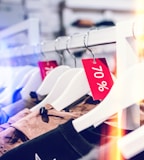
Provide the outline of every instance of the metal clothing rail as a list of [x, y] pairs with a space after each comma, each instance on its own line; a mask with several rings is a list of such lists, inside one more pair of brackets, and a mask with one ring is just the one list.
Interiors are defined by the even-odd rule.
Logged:
[[[29, 45], [25, 45], [18, 47], [12, 48], [8, 50], [3, 51], [1, 52], [5, 52], [4, 57], [11, 57], [23, 55], [27, 55], [39, 53], [44, 52], [44, 53], [51, 52], [55, 51], [56, 49], [60, 51], [61, 50], [65, 50], [66, 48], [67, 42], [67, 38], [68, 40], [69, 36], [64, 36], [66, 37], [59, 37], [59, 39], [57, 42], [57, 44], [55, 40], [47, 41], [36, 44]], [[116, 27], [109, 27], [111, 28], [107, 28], [99, 30], [96, 29], [89, 31], [88, 46], [94, 46], [103, 44], [112, 43], [116, 42]], [[71, 49], [83, 48], [85, 47], [84, 42], [84, 37], [85, 33], [81, 34], [76, 34], [72, 35], [70, 40], [68, 48]], [[0, 37], [4, 37], [5, 36], [0, 36]], [[32, 27], [35, 28], [35, 26]], [[1, 58], [3, 58], [2, 56]]]
[[[57, 48], [57, 51], [65, 50], [67, 47], [67, 40], [69, 37], [70, 36], [67, 36], [63, 37], [59, 37], [59, 39], [57, 42], [54, 40], [47, 41], [35, 44], [29, 45], [25, 45], [4, 51], [6, 57], [8, 56], [13, 57], [15, 56], [26, 55], [43, 52], [45, 53], [50, 52], [54, 52]], [[94, 29], [89, 31], [88, 43], [87, 46], [90, 47], [95, 46], [112, 43], [116, 43], [117, 36], [116, 31], [116, 27], [118, 26], [113, 26], [115, 27], [111, 27], [100, 29]], [[137, 23], [135, 20], [128, 20], [130, 21], [122, 22], [123, 23], [125, 27], [124, 27], [122, 32], [124, 32], [125, 37], [131, 37], [135, 36], [144, 35], [144, 30], [140, 29], [137, 32], [135, 27]], [[85, 32], [80, 34], [76, 34], [72, 35], [70, 40], [69, 43], [68, 48], [71, 49], [85, 48], [84, 41]], [[31, 29], [37, 27], [31, 25]], [[139, 26], [142, 28], [144, 25], [142, 26], [143, 25]], [[0, 37], [3, 37], [2, 34]], [[141, 19], [142, 21], [144, 20], [142, 19]], [[34, 36], [33, 39], [35, 36], [34, 34]]]
[[[96, 46], [104, 44], [107, 44], [116, 42], [116, 27], [108, 27], [110, 28], [101, 29], [97, 30], [97, 29], [88, 30], [89, 34], [88, 38], [88, 42], [87, 46], [89, 47]], [[67, 43], [67, 38], [68, 40], [69, 36], [67, 36], [65, 37], [60, 37], [57, 43], [57, 45], [55, 41], [45, 44], [47, 43], [43, 44], [42, 49], [43, 52], [55, 51], [55, 44], [58, 51], [59, 50], [64, 50], [68, 47], [66, 47]], [[80, 34], [75, 34], [70, 36], [72, 38], [70, 38], [68, 48], [71, 49], [85, 48], [84, 41], [84, 37], [86, 33], [82, 33]]]
[[[88, 38], [88, 42], [87, 46], [89, 47], [96, 46], [113, 43], [116, 43], [117, 39], [117, 25], [113, 27], [111, 27], [100, 29], [96, 29], [88, 30], [89, 34]], [[144, 17], [140, 18], [136, 18], [132, 20], [124, 21], [118, 23], [121, 24], [125, 27], [122, 30], [124, 37], [127, 38], [133, 37], [136, 38], [137, 36], [141, 36], [144, 35], [144, 22], [142, 25], [143, 19]], [[70, 37], [68, 36], [64, 37], [59, 37], [59, 39], [57, 43], [54, 41], [56, 40], [52, 41], [46, 42], [41, 45], [40, 44], [41, 50], [41, 51], [46, 52], [51, 52], [56, 50], [54, 49], [61, 50], [65, 50], [67, 47], [67, 39]], [[85, 48], [84, 39], [84, 37], [86, 33], [82, 33], [80, 34], [76, 34], [72, 35], [69, 41], [68, 49], [72, 49]]]

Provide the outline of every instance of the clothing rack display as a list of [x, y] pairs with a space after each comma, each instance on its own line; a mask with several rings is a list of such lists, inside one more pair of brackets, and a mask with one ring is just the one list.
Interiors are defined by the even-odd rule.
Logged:
[[[92, 47], [107, 44], [116, 43], [117, 47], [117, 51], [116, 51], [119, 55], [117, 67], [118, 73], [120, 67], [126, 65], [123, 63], [127, 63], [131, 58], [131, 54], [129, 58], [128, 56], [127, 62], [124, 61], [124, 57], [123, 56], [121, 57], [123, 51], [126, 52], [125, 48], [127, 48], [128, 44], [122, 44], [118, 37], [118, 31], [119, 26], [123, 26], [122, 30], [123, 34], [123, 41], [127, 40], [125, 39], [127, 38], [142, 35], [144, 34], [144, 32], [142, 29], [138, 31], [136, 29], [137, 23], [137, 19], [135, 20], [130, 20], [126, 22], [121, 22], [117, 25], [113, 27], [110, 27], [98, 30], [96, 29], [89, 30], [88, 41], [87, 47]], [[25, 55], [34, 54], [43, 52], [43, 53], [59, 51], [68, 49], [70, 50], [72, 49], [85, 48], [84, 39], [85, 33], [83, 34], [76, 34], [71, 36], [59, 37], [59, 38], [57, 42], [55, 41], [57, 40], [40, 43], [38, 43], [38, 33], [37, 36], [37, 44], [32, 43], [32, 45], [24, 45], [24, 46], [8, 50], [9, 53], [15, 53], [15, 55], [9, 54], [4, 54], [11, 57], [18, 55], [19, 56], [21, 55], [19, 54]], [[11, 34], [15, 31], [19, 31], [26, 28], [26, 24], [28, 23], [29, 24], [30, 23], [31, 25], [28, 25], [29, 26], [28, 28], [30, 32], [32, 28], [32, 25], [33, 24], [38, 22], [35, 20], [30, 20], [26, 22], [25, 22], [23, 28], [20, 24], [18, 28], [19, 29], [13, 29], [6, 32], [4, 33], [6, 34], [1, 34], [1, 37]], [[33, 30], [29, 37], [30, 38], [33, 34], [35, 38], [34, 32]], [[69, 39], [70, 37], [69, 46], [67, 46], [68, 44], [68, 37]], [[37, 26], [35, 31], [39, 29]], [[129, 127], [129, 124], [127, 124], [126, 129], [128, 125]], [[141, 28], [144, 26], [140, 26]], [[32, 40], [32, 38], [29, 39]], [[127, 69], [127, 67], [124, 68]], [[121, 27], [120, 30], [121, 32]], [[131, 120], [130, 123], [132, 122]]]
[[[135, 41], [144, 35], [144, 23], [139, 26], [139, 22], [143, 21], [143, 17], [140, 19], [136, 19], [117, 23], [116, 26], [100, 29], [89, 29], [86, 33], [78, 34], [62, 37], [49, 41], [25, 44], [23, 46], [12, 48], [6, 51], [1, 50], [1, 52], [7, 53], [1, 58], [14, 58], [18, 56], [40, 55], [42, 53], [47, 54], [65, 50], [73, 54], [72, 50], [79, 49], [86, 49], [92, 52], [92, 48], [105, 45], [115, 44], [116, 48], [116, 80], [108, 95], [103, 99], [94, 100], [90, 93], [90, 89], [85, 76], [84, 68], [76, 68], [65, 65], [61, 65], [46, 75], [46, 77], [42, 83], [39, 68], [35, 66], [31, 66], [18, 68], [16, 76], [13, 74], [12, 79], [15, 83], [13, 94], [17, 88], [21, 97], [13, 103], [10, 102], [6, 104], [0, 102], [1, 106], [0, 142], [0, 160], [9, 160], [13, 159], [17, 160], [34, 159], [49, 160], [53, 159], [66, 160], [78, 160], [90, 152], [94, 146], [100, 146], [105, 147], [112, 140], [116, 140], [120, 137], [114, 133], [107, 134], [108, 127], [119, 130], [119, 128], [124, 131], [129, 132], [139, 127], [139, 108], [135, 104], [139, 99], [143, 98], [143, 85], [144, 77], [140, 78], [144, 70], [144, 63], [137, 63], [139, 58], [135, 46], [128, 40], [133, 40]], [[118, 112], [119, 118], [126, 122], [119, 126], [113, 126], [112, 122], [116, 121], [115, 116]], [[26, 25], [25, 27], [17, 27], [20, 29], [13, 29], [13, 33], [12, 31], [3, 32], [2, 39], [17, 32], [15, 30], [25, 29]], [[105, 80], [101, 83], [97, 83], [99, 92], [100, 91], [108, 88]], [[44, 94], [40, 94], [39, 90], [47, 90], [43, 83], [47, 81], [46, 85], [50, 85], [50, 91]], [[1, 100], [3, 100], [3, 94], [7, 96], [9, 92], [5, 92], [5, 89], [0, 95]], [[5, 78], [12, 80], [5, 75], [1, 82], [7, 87], [5, 82]], [[108, 160], [109, 154], [103, 154], [108, 157], [102, 159], [96, 158], [99, 160]], [[25, 76], [26, 80], [22, 84], [16, 85], [18, 81], [22, 82]], [[2, 71], [2, 74], [6, 72], [4, 67]], [[98, 58], [95, 53], [93, 58]], [[138, 86], [134, 85], [138, 81]], [[103, 76], [106, 78], [109, 76], [105, 75]], [[94, 75], [98, 74], [94, 71]], [[51, 86], [50, 80], [53, 82]], [[82, 97], [74, 97], [77, 95]], [[29, 150], [30, 154], [26, 154]], [[125, 119], [120, 118], [125, 116]], [[33, 39], [35, 36], [33, 32]], [[99, 156], [99, 152], [98, 154], [94, 156]], [[100, 68], [94, 68], [97, 70]]]
[[[134, 20], [130, 20], [125, 22], [121, 22], [116, 25], [116, 27], [111, 27], [103, 29], [97, 30], [93, 30], [89, 31], [88, 43], [88, 47], [97, 46], [107, 44], [116, 43], [116, 47], [117, 67], [117, 77], [132, 65], [136, 64], [137, 58], [138, 57], [133, 57], [137, 54], [133, 54], [133, 48], [131, 51], [131, 47], [127, 40], [127, 38], [133, 37], [135, 36], [136, 37], [144, 34], [143, 30], [138, 28], [137, 30], [137, 22], [139, 25], [139, 21], [141, 18], [141, 16], [139, 20], [139, 18]], [[136, 129], [140, 124], [139, 119], [137, 118], [136, 122], [133, 117], [139, 117], [139, 109], [136, 104], [136, 106], [130, 107], [126, 109], [120, 113], [119, 114], [120, 119], [122, 119], [121, 126], [122, 128], [131, 129]], [[81, 48], [85, 48], [84, 40], [85, 32], [84, 34], [74, 35], [71, 37], [70, 42], [68, 48], [70, 49]], [[64, 37], [66, 38], [60, 38], [59, 42], [57, 45], [57, 50], [62, 50], [67, 49], [67, 43], [68, 37]], [[48, 52], [55, 51], [55, 42], [52, 42], [52, 43], [48, 45], [46, 44], [42, 46], [42, 52]], [[126, 54], [121, 54], [124, 53]]]

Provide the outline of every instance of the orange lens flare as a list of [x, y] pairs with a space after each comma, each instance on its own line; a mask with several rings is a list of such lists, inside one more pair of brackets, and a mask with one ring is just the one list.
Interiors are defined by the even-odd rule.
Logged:
[[[123, 119], [122, 121], [120, 114], [122, 113], [118, 113], [118, 114], [114, 116], [115, 117], [110, 119], [105, 122], [109, 124], [109, 128], [105, 129], [104, 127], [102, 133], [104, 135], [108, 135], [106, 136], [110, 138], [105, 138], [105, 136], [101, 136], [101, 140], [99, 156], [99, 160], [124, 160], [124, 159], [121, 154], [119, 149], [118, 148], [117, 142], [119, 138], [124, 136], [126, 134], [124, 130], [120, 129], [122, 128]], [[135, 5], [135, 11], [134, 13], [137, 19], [136, 24], [134, 24], [134, 33], [136, 45], [136, 50], [139, 60], [144, 60], [144, 21], [144, 0], [136, 0], [134, 1]], [[114, 127], [113, 126], [112, 128], [113, 124], [115, 124]], [[139, 33], [143, 33], [143, 34], [139, 34]], [[125, 121], [124, 123], [126, 123]], [[143, 101], [144, 103], [144, 100]]]
[[[119, 124], [118, 120], [119, 118], [118, 114], [116, 115], [105, 123], [109, 123], [108, 128], [103, 128], [102, 135], [107, 135], [108, 138], [104, 137], [106, 136], [101, 136], [101, 142], [100, 146], [102, 146], [100, 150], [99, 160], [124, 160], [124, 158], [122, 157], [120, 152], [117, 146], [117, 142], [118, 138], [122, 137], [124, 134], [125, 136], [125, 134], [124, 130], [123, 130], [119, 128]], [[113, 125], [114, 123], [114, 127]]]
[[[136, 5], [135, 14], [137, 19], [137, 23], [135, 27], [134, 26], [135, 33], [144, 33], [144, 20], [143, 22], [144, 16], [144, 1], [142, 0], [135, 0], [135, 7]], [[136, 36], [136, 47], [138, 56], [140, 61], [144, 59], [144, 34]]]

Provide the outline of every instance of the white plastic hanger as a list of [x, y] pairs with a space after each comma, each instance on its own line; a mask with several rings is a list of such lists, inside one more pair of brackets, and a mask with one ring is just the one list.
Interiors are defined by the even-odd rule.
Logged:
[[144, 151], [144, 142], [143, 144], [144, 136], [144, 125], [142, 126], [128, 134], [118, 140], [118, 146], [121, 152], [126, 159], [129, 159], [143, 151]]
[[96, 127], [97, 126], [104, 121], [114, 114], [120, 111], [125, 108], [129, 107], [129, 106], [138, 102], [144, 98], [144, 74], [143, 76], [144, 70], [144, 63], [139, 63], [131, 67], [122, 74], [124, 75], [119, 76], [114, 83], [110, 91], [103, 101], [96, 107], [92, 110], [90, 111], [86, 114], [76, 119], [72, 122], [75, 129], [79, 132], [93, 125]]
[[[83, 68], [81, 68], [79, 72], [73, 76], [67, 87], [66, 86], [64, 90], [58, 98], [57, 96], [57, 99], [50, 104], [55, 108], [55, 109], [60, 111], [61, 110], [65, 108], [77, 100], [85, 95], [90, 92], [90, 88], [86, 77], [85, 72]], [[67, 38], [66, 49], [67, 51], [72, 57], [73, 58], [75, 67], [76, 67], [76, 58], [70, 51], [68, 45], [69, 47], [69, 43], [72, 37], [71, 36]]]
[[5, 73], [3, 75], [4, 80], [4, 84], [3, 84], [5, 87], [4, 93], [3, 91], [0, 95], [0, 99], [3, 98], [9, 94], [7, 93], [10, 93], [12, 86], [13, 81], [17, 74], [21, 71], [22, 67], [6, 67], [5, 69]]
[[34, 69], [29, 70], [22, 80], [20, 81], [16, 88], [16, 89], [23, 88], [26, 84], [30, 78], [33, 73], [37, 70], [37, 67], [32, 68]]
[[66, 65], [62, 65], [64, 64], [64, 58], [63, 54], [59, 53], [57, 49], [57, 43], [61, 38], [62, 37], [58, 37], [55, 41], [55, 52], [56, 52], [60, 59], [60, 64], [63, 64], [59, 66], [58, 66], [49, 72], [49, 73], [44, 79], [42, 83], [36, 92], [40, 95], [47, 95], [49, 93], [56, 82], [58, 77], [62, 75], [65, 71], [67, 71], [70, 67]]
[[65, 108], [77, 100], [90, 92], [90, 88], [86, 77], [85, 72], [83, 68], [81, 68], [79, 72], [74, 76], [62, 93], [56, 100], [51, 103], [51, 104], [55, 109], [60, 111], [61, 110]]
[[6, 88], [4, 92], [5, 92], [5, 95], [0, 99], [0, 103], [4, 105], [7, 105], [11, 103], [12, 101], [12, 96], [15, 90], [17, 85], [22, 78], [23, 80], [23, 78], [27, 72], [33, 68], [32, 66], [24, 66], [26, 67], [22, 67], [15, 75], [12, 80], [10, 85]]
[[0, 87], [3, 88], [1, 87], [5, 88], [6, 86], [5, 85], [6, 77], [5, 72], [7, 71], [8, 67], [4, 67], [0, 66], [0, 75], [2, 75], [0, 79]]
[[30, 78], [24, 87], [21, 91], [22, 92], [20, 92], [23, 99], [27, 99], [31, 96], [28, 94], [32, 91], [36, 91], [41, 84], [42, 82], [42, 78], [41, 77], [39, 68], [36, 68], [36, 69], [32, 74]]
[[61, 75], [71, 67], [65, 65], [61, 65], [59, 66], [58, 66], [49, 72], [46, 77], [45, 77], [43, 81], [39, 87], [36, 92], [40, 95], [47, 95], [49, 93], [56, 82], [59, 76]]
[[[31, 110], [33, 111], [38, 109], [43, 106], [49, 103], [49, 104], [54, 105], [53, 107], [58, 110], [62, 109], [66, 107], [67, 106], [63, 105], [64, 103], [62, 102], [69, 102], [65, 104], [69, 105], [79, 98], [80, 98], [85, 94], [85, 90], [83, 90], [84, 92], [82, 93], [76, 90], [80, 89], [77, 87], [84, 88], [86, 87], [82, 86], [84, 87], [77, 86], [79, 85], [79, 81], [78, 84], [76, 80], [75, 80], [77, 76], [82, 77], [81, 80], [83, 80], [84, 74], [81, 73], [85, 71], [81, 68], [72, 68], [63, 73], [58, 79], [50, 92], [46, 97], [45, 99], [41, 101], [38, 105], [34, 106]], [[74, 60], [75, 67], [76, 67], [76, 57], [73, 56], [70, 52], [68, 48], [69, 40], [70, 42], [70, 37], [68, 37], [66, 45], [66, 49], [70, 55], [71, 55]], [[55, 49], [57, 52], [56, 46], [55, 44]], [[66, 94], [66, 96], [63, 100], [63, 98]], [[89, 92], [89, 89], [86, 90], [88, 90], [87, 93]], [[81, 94], [82, 96], [80, 96]], [[62, 107], [59, 107], [60, 106]]]
[[[70, 69], [64, 72], [57, 80], [49, 94], [38, 104], [32, 108], [30, 109], [33, 111], [38, 109], [46, 105], [47, 104], [52, 104], [52, 102], [54, 102], [63, 92], [73, 78], [73, 77], [81, 71], [81, 68], [70, 68]], [[65, 101], [65, 99], [62, 100]], [[70, 94], [69, 92], [68, 94]]]

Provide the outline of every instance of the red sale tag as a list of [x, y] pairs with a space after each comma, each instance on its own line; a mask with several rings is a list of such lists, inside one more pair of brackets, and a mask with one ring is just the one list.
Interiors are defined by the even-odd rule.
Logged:
[[100, 100], [104, 99], [106, 95], [107, 95], [111, 88], [113, 84], [113, 82], [110, 71], [109, 69], [105, 58], [96, 58], [95, 60], [93, 59], [82, 59], [82, 61], [85, 71], [89, 84], [94, 101], [95, 100]]
[[43, 80], [47, 74], [54, 68], [58, 66], [57, 62], [55, 61], [39, 61], [38, 63], [40, 70], [42, 78]]

